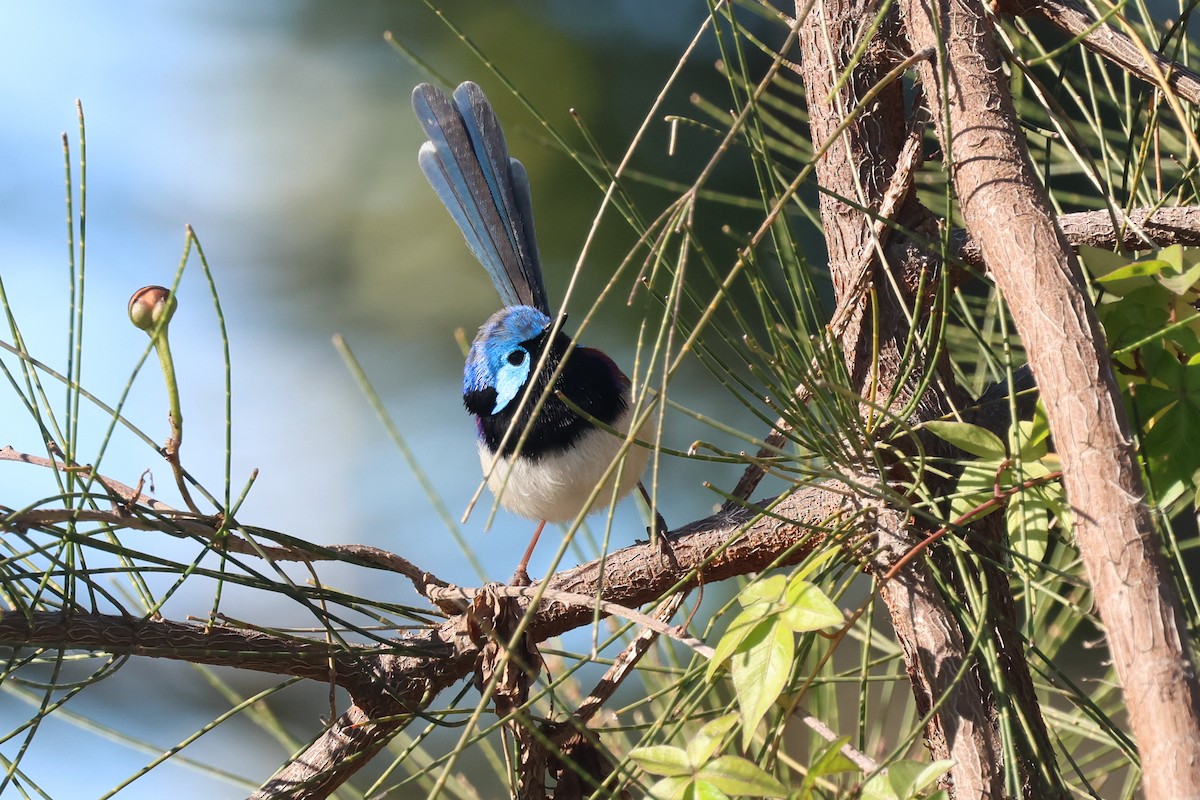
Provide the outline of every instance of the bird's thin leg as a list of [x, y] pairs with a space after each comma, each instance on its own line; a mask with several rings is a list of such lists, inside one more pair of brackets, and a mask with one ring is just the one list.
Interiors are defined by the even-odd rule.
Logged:
[[530, 578], [527, 572], [527, 565], [537, 544], [542, 531], [546, 524], [546, 520], [542, 520], [535, 531], [531, 540], [515, 572], [511, 581], [511, 585], [522, 586], [527, 586], [531, 584]]
[[655, 507], [649, 494], [642, 481], [639, 481], [637, 485], [647, 505], [654, 512], [654, 528], [648, 531], [651, 541], [657, 539], [661, 547], [668, 550], [670, 546], [665, 537], [669, 530], [664, 518]]

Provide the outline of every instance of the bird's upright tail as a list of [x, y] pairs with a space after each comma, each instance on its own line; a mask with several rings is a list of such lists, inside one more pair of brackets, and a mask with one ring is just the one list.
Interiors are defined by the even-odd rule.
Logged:
[[487, 270], [505, 305], [528, 305], [550, 315], [533, 227], [531, 195], [527, 172], [519, 161], [510, 157], [498, 119], [479, 85], [465, 81], [454, 91], [452, 99], [432, 84], [419, 84], [414, 90], [412, 100], [415, 112], [429, 139], [420, 149], [418, 161], [427, 178], [461, 230], [470, 249]]

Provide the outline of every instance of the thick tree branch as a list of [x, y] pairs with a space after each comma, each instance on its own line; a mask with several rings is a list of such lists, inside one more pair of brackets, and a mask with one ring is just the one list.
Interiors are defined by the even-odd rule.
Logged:
[[[829, 537], [828, 520], [841, 518], [847, 527], [861, 521], [850, 492], [812, 486], [800, 488], [777, 505], [769, 516], [759, 516], [747, 509], [719, 513], [672, 532], [671, 558], [664, 558], [657, 545], [643, 544], [610, 553], [602, 566], [598, 560], [555, 575], [548, 587], [553, 590], [594, 596], [600, 594], [607, 600], [632, 608], [656, 600], [677, 587], [695, 585], [698, 573], [706, 583], [779, 565], [797, 563]], [[367, 726], [378, 730], [368, 754], [359, 749], [364, 743], [348, 738], [338, 723], [282, 768], [255, 798], [318, 798], [327, 796], [406, 724], [407, 719], [390, 719]], [[472, 672], [479, 652], [466, 632], [466, 619], [460, 617], [450, 620], [430, 636], [433, 641], [455, 643], [455, 655], [442, 659], [382, 658], [380, 667], [386, 684], [409, 689], [393, 691], [393, 698], [407, 705], [424, 707], [441, 691]], [[565, 604], [549, 601], [541, 604], [528, 628], [531, 637], [538, 642], [592, 622], [592, 605]], [[323, 793], [292, 789], [298, 786], [318, 786]]]
[[1059, 232], [1046, 197], [1029, 162], [990, 25], [979, 0], [903, 0], [902, 11], [913, 47], [937, 46], [941, 55], [938, 65], [921, 67], [922, 78], [961, 206], [963, 217], [1012, 313], [1040, 387], [1055, 444], [1063, 460], [1064, 483], [1072, 508], [1077, 539], [1107, 633], [1112, 656], [1125, 692], [1130, 723], [1140, 746], [1147, 798], [1176, 798], [1200, 794], [1200, 699], [1182, 610], [1158, 548], [1119, 394], [1076, 258]]
[[[913, 395], [910, 386], [895, 386], [900, 375], [925, 375], [937, 368], [931, 364], [907, 372], [913, 359], [926, 360], [926, 353], [906, 350], [913, 317], [923, 318], [922, 310], [906, 313], [913, 305], [906, 277], [921, 272], [908, 266], [924, 262], [879, 260], [886, 251], [877, 234], [877, 222], [859, 209], [882, 209], [895, 171], [911, 169], [902, 155], [907, 130], [903, 94], [885, 90], [859, 120], [837, 133], [845, 116], [889, 71], [895, 47], [896, 19], [884, 20], [874, 41], [864, 41], [875, 6], [853, 0], [822, 0], [810, 7], [801, 30], [802, 69], [814, 147], [828, 147], [826, 157], [817, 161], [816, 170], [821, 189], [821, 213], [840, 318], [846, 317], [849, 329], [841, 336], [853, 388], [867, 398], [890, 397], [894, 409], [904, 406]], [[973, 660], [957, 622], [939, 591], [930, 563], [922, 560], [907, 564], [895, 580], [885, 582], [880, 591], [902, 646], [918, 710], [929, 715], [925, 736], [935, 758], [954, 760], [950, 775], [957, 797], [999, 797], [1003, 787], [1003, 759], [993, 705], [979, 680], [963, 677], [963, 670], [973, 670]], [[871, 560], [875, 572], [887, 571], [917, 539], [904, 510], [879, 504], [872, 510], [877, 519], [879, 552]], [[924, 390], [917, 400], [917, 418], [931, 419], [945, 413], [956, 387], [945, 379]], [[888, 215], [905, 228], [920, 231], [931, 216], [910, 198], [908, 204], [898, 204]], [[858, 292], [865, 257], [871, 269], [873, 291], [868, 298]], [[886, 479], [879, 474], [861, 476], [865, 486]], [[806, 3], [797, 3], [797, 14], [805, 14]], [[853, 205], [838, 198], [853, 198]]]

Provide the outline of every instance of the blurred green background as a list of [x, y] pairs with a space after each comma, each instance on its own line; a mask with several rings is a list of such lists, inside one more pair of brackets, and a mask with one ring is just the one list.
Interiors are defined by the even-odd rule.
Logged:
[[[0, 274], [31, 352], [53, 366], [65, 366], [68, 283], [61, 132], [67, 131], [78, 180], [77, 97], [87, 116], [87, 286], [83, 383], [103, 400], [116, 401], [147, 341], [124, 316], [128, 295], [146, 283], [170, 284], [183, 250], [185, 223], [194, 226], [214, 271], [230, 332], [233, 370], [233, 495], [256, 467], [261, 471], [238, 519], [318, 542], [358, 542], [391, 549], [456, 584], [478, 583], [329, 343], [335, 331], [346, 335], [453, 515], [461, 514], [479, 479], [472, 424], [460, 404], [462, 358], [453, 332], [472, 331], [499, 305], [495, 292], [415, 166], [420, 134], [408, 104], [412, 85], [427, 78], [383, 40], [387, 30], [451, 82], [480, 81], [497, 107], [513, 150], [531, 172], [540, 243], [552, 300], [561, 298], [602, 193], [433, 12], [417, 2], [143, 2], [4, 4], [0, 11]], [[444, 11], [575, 147], [585, 146], [567, 111], [573, 107], [608, 156], [617, 161], [706, 13], [704, 4], [631, 0], [591, 4], [562, 0], [499, 3], [483, 1], [449, 3]], [[160, 749], [188, 736], [226, 707], [185, 664], [135, 660], [69, 706]], [[220, 340], [202, 273], [192, 264], [183, 282], [172, 335], [186, 421], [183, 464], [214, 491], [222, 485], [224, 397]], [[133, 747], [50, 718], [21, 765], [56, 797], [92, 796], [137, 771], [150, 757]], [[699, 49], [639, 151], [634, 168], [682, 177], [690, 174], [688, 141], [669, 157], [663, 113], [690, 113], [690, 92], [725, 97], [710, 43]], [[237, 718], [184, 752], [258, 783], [287, 754]], [[733, 486], [732, 468], [663, 461], [662, 509], [672, 525], [703, 515], [719, 500], [699, 482]], [[485, 535], [486, 507], [463, 527], [494, 581], [509, 576], [532, 525], [501, 513]], [[239, 797], [245, 788], [171, 763], [133, 784], [121, 797]], [[133, 486], [148, 468], [164, 501], [175, 503], [168, 469], [144, 445], [118, 432], [101, 471]], [[609, 223], [587, 262], [572, 312], [581, 315], [633, 240], [627, 228]], [[631, 360], [642, 307], [626, 310], [618, 300], [590, 327], [584, 341]], [[140, 375], [124, 413], [160, 442], [166, 436], [166, 404], [155, 368]], [[750, 417], [693, 368], [676, 385], [690, 404], [736, 426]], [[321, 580], [375, 596], [415, 602], [406, 583], [378, 573], [324, 566]], [[318, 731], [324, 688], [304, 685], [281, 695], [279, 711], [303, 739]], [[41, 453], [41, 436], [8, 392], [0, 391], [0, 445]], [[265, 624], [312, 624], [276, 598], [274, 607], [230, 589], [222, 609]], [[48, 494], [45, 474], [0, 463], [1, 501], [12, 505]], [[211, 586], [199, 585], [172, 600], [167, 616], [205, 615], [211, 604]], [[629, 500], [618, 513], [613, 546], [628, 545], [643, 523]], [[666, 444], [680, 449], [711, 432], [672, 418]], [[85, 417], [82, 453], [95, 452], [107, 425], [96, 413]], [[0, 694], [0, 713], [15, 724], [33, 711], [9, 694]], [[196, 545], [172, 540], [141, 545], [183, 559]], [[274, 681], [222, 671], [246, 695]], [[554, 550], [546, 545], [530, 567], [537, 575]], [[0, 747], [10, 757], [21, 744], [19, 737]]]

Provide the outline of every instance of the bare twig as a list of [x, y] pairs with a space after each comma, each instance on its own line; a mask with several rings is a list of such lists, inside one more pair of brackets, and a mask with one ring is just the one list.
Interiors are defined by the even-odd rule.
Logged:
[[1200, 74], [1156, 53], [1149, 53], [1153, 66], [1147, 64], [1146, 53], [1126, 35], [1099, 20], [1087, 7], [1073, 0], [1004, 0], [1003, 9], [1017, 15], [1039, 17], [1058, 27], [1073, 38], [1080, 38], [1085, 47], [1119, 65], [1135, 76], [1155, 86], [1159, 85], [1158, 75], [1165, 76], [1167, 85], [1182, 98], [1193, 104], [1200, 103]]
[[[79, 466], [75, 470], [92, 476], [107, 492], [114, 505], [111, 511], [66, 508], [32, 509], [0, 518], [0, 528], [16, 529], [76, 522], [93, 522], [116, 528], [150, 531], [160, 531], [173, 528], [183, 535], [191, 535], [214, 543], [217, 548], [229, 552], [281, 562], [347, 561], [403, 574], [421, 594], [430, 586], [446, 586], [445, 582], [402, 557], [379, 548], [355, 544], [316, 545], [266, 529], [232, 525], [218, 516], [201, 516], [178, 510], [116, 480], [93, 472], [89, 466]], [[66, 465], [39, 456], [18, 452], [9, 446], [0, 449], [0, 461], [12, 461], [61, 470], [72, 469]], [[253, 537], [260, 537], [276, 542], [285, 541], [283, 546], [259, 544]], [[244, 536], [237, 535], [234, 530], [241, 530]], [[153, 515], [142, 516], [147, 510]]]

